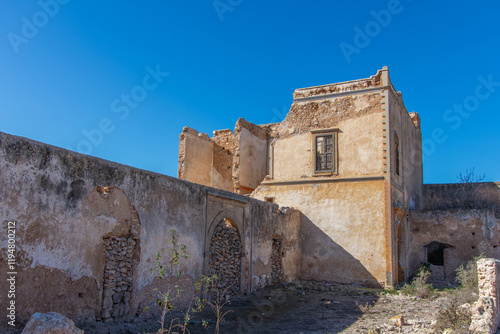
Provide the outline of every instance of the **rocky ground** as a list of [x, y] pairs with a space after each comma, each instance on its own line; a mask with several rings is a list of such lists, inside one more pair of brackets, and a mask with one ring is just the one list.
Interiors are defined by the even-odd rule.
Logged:
[[[220, 333], [385, 333], [433, 333], [432, 324], [439, 310], [447, 304], [444, 292], [431, 299], [419, 299], [414, 297], [395, 295], [383, 295], [381, 291], [357, 287], [306, 282], [270, 287], [234, 300], [224, 310], [233, 310], [225, 318], [220, 328]], [[159, 328], [158, 317], [142, 315], [127, 323], [90, 323], [78, 325], [88, 333], [104, 334], [111, 333], [156, 333]], [[188, 328], [191, 334], [215, 332], [215, 318], [212, 312], [207, 309], [200, 315], [196, 315]], [[398, 326], [397, 316], [402, 316], [404, 322], [403, 326]], [[202, 318], [209, 322], [208, 329], [202, 326]], [[180, 314], [172, 314], [170, 318], [180, 316]]]

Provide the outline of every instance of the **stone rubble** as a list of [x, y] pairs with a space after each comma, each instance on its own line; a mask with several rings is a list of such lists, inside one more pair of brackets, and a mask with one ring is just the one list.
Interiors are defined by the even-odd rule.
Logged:
[[73, 321], [60, 314], [55, 312], [51, 312], [44, 314], [38, 312], [33, 314], [31, 318], [25, 327], [21, 334], [42, 334], [46, 333], [59, 334], [82, 334], [85, 332], [79, 329], [74, 325]]

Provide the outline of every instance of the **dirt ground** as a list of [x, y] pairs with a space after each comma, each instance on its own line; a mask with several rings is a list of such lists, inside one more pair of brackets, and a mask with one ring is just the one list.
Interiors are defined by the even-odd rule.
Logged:
[[[438, 296], [432, 299], [418, 299], [414, 297], [395, 295], [382, 295], [380, 290], [322, 283], [303, 282], [293, 284], [268, 287], [255, 293], [235, 299], [223, 310], [233, 310], [224, 319], [219, 333], [388, 333], [432, 333], [431, 324], [438, 312], [446, 303], [446, 297]], [[160, 327], [157, 317], [142, 315], [127, 323], [95, 323], [77, 324], [88, 333], [102, 334], [115, 333], [131, 334], [142, 333], [156, 333]], [[209, 308], [201, 314], [197, 314], [188, 327], [190, 334], [215, 333], [215, 317]], [[401, 326], [393, 325], [389, 319], [399, 315], [403, 316], [405, 324]], [[202, 326], [202, 319], [209, 322], [208, 329]], [[180, 314], [171, 314], [169, 319], [182, 316]]]

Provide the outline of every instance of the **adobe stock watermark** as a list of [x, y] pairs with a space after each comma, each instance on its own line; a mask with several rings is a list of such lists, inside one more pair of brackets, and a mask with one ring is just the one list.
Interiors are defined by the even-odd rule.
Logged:
[[356, 25], [353, 29], [355, 33], [352, 44], [345, 42], [340, 42], [339, 47], [348, 63], [351, 63], [353, 54], [358, 54], [371, 43], [371, 41], [381, 33], [382, 29], [387, 27], [391, 22], [394, 16], [399, 14], [405, 9], [401, 3], [400, 0], [389, 0], [387, 4], [386, 9], [382, 9], [378, 11], [372, 10], [369, 12], [373, 19], [369, 21], [364, 25], [363, 29]]
[[25, 16], [21, 17], [22, 24], [20, 34], [10, 32], [6, 35], [13, 49], [16, 54], [20, 52], [19, 47], [24, 44], [28, 44], [30, 40], [31, 40], [38, 35], [40, 29], [47, 25], [51, 18], [53, 18], [60, 12], [60, 5], [68, 4], [70, 0], [41, 0], [37, 2], [40, 10], [36, 12], [29, 18]]
[[[500, 86], [500, 81], [498, 82], [494, 81], [493, 74], [489, 74], [487, 77], [480, 75], [477, 79], [479, 82], [474, 90], [474, 93], [465, 97], [461, 103], [454, 103], [452, 107], [445, 110], [442, 117], [444, 122], [449, 125], [452, 131], [458, 130], [463, 124], [465, 119], [469, 118], [471, 115], [479, 109], [481, 102], [487, 100]], [[444, 143], [448, 138], [447, 131], [440, 127], [436, 127], [431, 133], [430, 138], [422, 139], [422, 158], [428, 157], [433, 155], [439, 145]], [[410, 163], [414, 166], [418, 166], [423, 162], [416, 152], [410, 158]]]
[[16, 281], [17, 277], [16, 258], [16, 221], [8, 221], [6, 230], [7, 234], [7, 257], [6, 261], [7, 265], [7, 271], [6, 273], [7, 277], [6, 282], [7, 280], [7, 291], [5, 292], [8, 299], [7, 306], [7, 322], [9, 326], [16, 327]]
[[[119, 120], [124, 121], [129, 115], [131, 110], [135, 109], [147, 98], [149, 93], [157, 88], [170, 74], [167, 72], [162, 72], [158, 63], [154, 69], [147, 65], [145, 69], [147, 73], [142, 80], [142, 84], [134, 86], [128, 94], [121, 94], [119, 98], [114, 99], [111, 103], [110, 108], [112, 113], [117, 114]], [[85, 139], [80, 140], [76, 146], [76, 150], [70, 146], [66, 146], [67, 149], [84, 154], [90, 155], [94, 148], [102, 144], [105, 136], [113, 132], [116, 128], [115, 124], [111, 118], [105, 117], [100, 120], [95, 128], [88, 130], [84, 128], [81, 132]]]
[[[489, 74], [486, 78], [482, 75], [477, 78], [479, 82], [474, 91], [474, 94], [469, 95], [460, 103], [453, 104], [452, 108], [447, 109], [443, 114], [443, 121], [450, 125], [451, 129], [455, 131], [459, 129], [463, 124], [463, 120], [469, 118], [471, 114], [479, 109], [481, 102], [489, 98], [500, 86], [500, 82], [493, 81], [493, 75]], [[432, 131], [431, 138], [424, 139], [422, 142], [422, 151], [425, 156], [430, 156], [435, 152], [437, 145], [445, 142], [448, 138], [445, 131], [441, 128], [436, 128]]]
[[271, 120], [271, 124], [272, 123], [282, 122], [286, 117], [289, 111], [289, 109], [285, 106], [284, 106], [281, 111], [277, 108], [273, 108], [272, 111], [274, 115]]
[[238, 327], [237, 332], [238, 334], [245, 333], [256, 333], [258, 332], [257, 328], [261, 326], [265, 319], [271, 317], [275, 311], [276, 307], [281, 305], [286, 302], [286, 295], [279, 289], [275, 289], [270, 292], [270, 300], [264, 299], [258, 301], [254, 301], [254, 309], [246, 317], [238, 317]]
[[220, 21], [224, 21], [224, 16], [226, 12], [231, 12], [244, 1], [242, 0], [214, 0], [212, 4], [220, 20]]

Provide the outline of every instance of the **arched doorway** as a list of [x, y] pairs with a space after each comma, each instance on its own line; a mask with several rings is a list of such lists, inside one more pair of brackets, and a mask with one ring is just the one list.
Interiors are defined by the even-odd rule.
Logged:
[[235, 223], [230, 218], [224, 218], [216, 225], [210, 243], [209, 254], [209, 274], [218, 276], [218, 280], [216, 284], [219, 291], [225, 291], [225, 295], [239, 295], [241, 287], [241, 253], [242, 245], [238, 229]]

